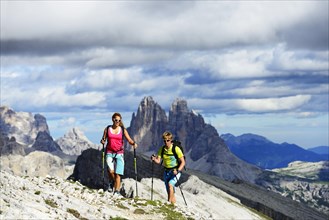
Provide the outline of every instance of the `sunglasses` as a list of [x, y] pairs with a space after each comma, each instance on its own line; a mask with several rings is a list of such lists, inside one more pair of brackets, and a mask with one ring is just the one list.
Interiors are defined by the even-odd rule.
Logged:
[[171, 140], [167, 139], [168, 140], [164, 140], [164, 142], [171, 142]]
[[115, 122], [121, 122], [121, 119], [114, 119]]

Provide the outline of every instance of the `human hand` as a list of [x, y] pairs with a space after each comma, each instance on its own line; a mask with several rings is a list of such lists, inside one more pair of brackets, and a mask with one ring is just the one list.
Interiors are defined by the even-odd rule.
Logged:
[[180, 171], [176, 169], [174, 169], [173, 174], [176, 175], [181, 172], [182, 171]]

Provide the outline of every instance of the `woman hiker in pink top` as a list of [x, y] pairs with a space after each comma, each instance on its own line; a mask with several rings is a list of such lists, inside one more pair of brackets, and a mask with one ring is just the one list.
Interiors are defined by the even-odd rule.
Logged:
[[113, 125], [108, 126], [104, 129], [104, 133], [101, 142], [104, 145], [107, 138], [106, 155], [106, 161], [109, 168], [108, 172], [110, 181], [109, 191], [113, 191], [114, 188], [114, 195], [119, 194], [121, 182], [121, 177], [124, 173], [124, 147], [123, 138], [125, 137], [129, 144], [136, 148], [137, 148], [137, 144], [132, 140], [127, 131], [124, 127], [120, 113], [114, 113], [112, 116]]

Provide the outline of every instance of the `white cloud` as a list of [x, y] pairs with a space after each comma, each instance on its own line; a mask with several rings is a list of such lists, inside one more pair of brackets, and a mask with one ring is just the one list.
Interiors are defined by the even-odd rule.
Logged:
[[285, 49], [283, 45], [278, 45], [273, 53], [273, 57], [272, 66], [283, 71], [304, 71], [302, 72], [311, 71], [315, 71], [317, 72], [326, 71], [328, 75], [328, 55], [329, 57], [328, 51], [319, 52], [305, 51], [290, 51]]
[[2, 96], [2, 103], [4, 103], [15, 108], [32, 109], [62, 108], [72, 108], [76, 107], [80, 108], [89, 107], [100, 107], [105, 105], [105, 97], [104, 93], [96, 92], [89, 92], [74, 94], [67, 94], [64, 88], [60, 87], [42, 87], [32, 90], [28, 90], [17, 88], [13, 88], [9, 90], [6, 90], [6, 94]]
[[65, 118], [61, 119], [58, 123], [58, 127], [60, 128], [61, 127], [74, 127], [77, 121], [75, 117], [67, 117], [69, 118]]
[[290, 110], [294, 110], [299, 107], [306, 103], [311, 99], [311, 95], [297, 95], [295, 96], [279, 98], [254, 99], [242, 99], [236, 100], [234, 101], [238, 107], [244, 110], [252, 112], [269, 112], [273, 111]]
[[141, 68], [129, 68], [125, 69], [105, 69], [88, 71], [77, 78], [71, 80], [70, 85], [75, 90], [81, 91], [98, 90], [102, 90], [107, 93], [110, 89], [113, 93], [117, 89], [124, 88], [128, 85], [132, 83], [136, 83], [142, 81], [143, 77]]

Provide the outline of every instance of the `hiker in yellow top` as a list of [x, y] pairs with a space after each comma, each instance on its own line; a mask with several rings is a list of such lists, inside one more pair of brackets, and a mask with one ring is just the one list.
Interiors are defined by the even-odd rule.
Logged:
[[[173, 143], [173, 135], [169, 132], [167, 131], [163, 133], [162, 137], [164, 141], [165, 145], [161, 147], [158, 151], [157, 155], [152, 155], [151, 160], [158, 164], [160, 164], [162, 159], [165, 170], [164, 173], [164, 180], [168, 196], [168, 201], [173, 204], [176, 203], [176, 200], [174, 192], [175, 192], [175, 186], [181, 176], [181, 172], [185, 165], [185, 161], [183, 153], [179, 147], [174, 147], [172, 141]], [[173, 148], [175, 149], [177, 156], [178, 160], [176, 159], [174, 154], [173, 152]]]

